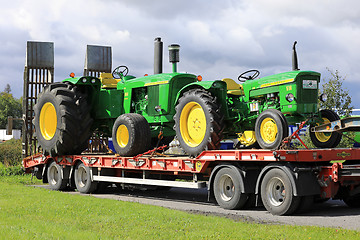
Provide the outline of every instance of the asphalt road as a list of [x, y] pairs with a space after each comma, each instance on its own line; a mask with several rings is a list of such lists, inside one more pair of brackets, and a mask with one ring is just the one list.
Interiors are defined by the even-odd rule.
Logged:
[[[340, 228], [356, 230], [360, 231], [360, 209], [352, 209], [346, 206], [342, 201], [334, 200], [330, 200], [324, 203], [320, 203], [314, 204], [312, 208], [308, 212], [292, 216], [274, 216], [268, 212], [263, 207], [259, 207], [243, 210], [226, 210], [221, 208], [214, 203], [207, 202], [207, 193], [206, 189], [199, 189], [172, 188], [169, 190], [120, 190], [113, 186], [102, 193], [91, 194], [94, 197], [112, 199], [122, 201], [136, 202], [144, 204], [154, 205], [198, 214], [222, 216], [239, 221], [246, 221], [259, 223], [278, 224], [303, 225], [320, 226]], [[50, 188], [47, 185], [39, 185], [38, 187]], [[67, 192], [71, 194], [80, 194], [79, 192]], [[81, 194], [85, 196], [90, 194]]]

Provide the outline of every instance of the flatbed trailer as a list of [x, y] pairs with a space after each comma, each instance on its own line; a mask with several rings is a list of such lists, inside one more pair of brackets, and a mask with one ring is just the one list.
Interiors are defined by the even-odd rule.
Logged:
[[24, 158], [23, 163], [26, 173], [31, 173], [55, 190], [60, 190], [71, 187], [82, 193], [90, 193], [96, 191], [99, 186], [114, 183], [122, 187], [163, 187], [208, 188], [208, 200], [215, 200], [224, 209], [240, 209], [245, 207], [263, 205], [271, 213], [275, 215], [286, 215], [305, 210], [315, 201], [322, 201], [330, 198], [343, 200], [350, 207], [360, 207], [360, 149], [349, 148], [347, 149], [273, 150], [214, 150], [204, 151], [198, 156], [193, 158], [186, 156], [172, 156], [152, 153], [130, 157], [123, 157], [111, 154], [86, 154], [52, 157], [39, 154]]

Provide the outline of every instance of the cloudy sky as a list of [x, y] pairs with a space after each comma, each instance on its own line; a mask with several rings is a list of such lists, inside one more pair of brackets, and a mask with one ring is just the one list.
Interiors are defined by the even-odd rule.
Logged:
[[[12, 0], [3, 3], [0, 12], [0, 92], [4, 89], [7, 83], [11, 86], [12, 92], [17, 98], [22, 95], [23, 74], [27, 41], [46, 41], [54, 42], [55, 50], [55, 81], [61, 81], [71, 72], [81, 75], [84, 65], [86, 44], [112, 46], [113, 58], [113, 67], [120, 65], [128, 65], [131, 75], [140, 76], [153, 73], [153, 42], [155, 37], [162, 37], [165, 46], [174, 43], [181, 44], [179, 71], [201, 74], [205, 80], [220, 79], [225, 77], [236, 78], [240, 73], [249, 69], [259, 69], [262, 76], [291, 70], [291, 48], [294, 41], [298, 41], [297, 49], [300, 69], [321, 72], [324, 78], [329, 78], [327, 68], [340, 71], [340, 75], [346, 77], [344, 85], [349, 90], [355, 108], [360, 108], [360, 17], [360, 4], [358, 0], [303, 0], [299, 1], [279, 0], [171, 0], [59, 0], [55, 1], [43, 0]], [[164, 51], [164, 72], [171, 72], [171, 66], [168, 62], [167, 52]]]

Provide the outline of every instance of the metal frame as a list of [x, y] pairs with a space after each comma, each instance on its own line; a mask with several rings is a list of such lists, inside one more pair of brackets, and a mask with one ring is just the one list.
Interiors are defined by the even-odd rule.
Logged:
[[53, 83], [54, 75], [54, 44], [51, 42], [37, 42], [27, 41], [26, 62], [24, 72], [23, 107], [23, 120], [24, 122], [22, 132], [22, 140], [23, 144], [22, 151], [22, 156], [25, 157], [35, 154], [37, 151], [37, 140], [34, 134], [34, 128], [32, 122], [34, 116], [34, 112], [33, 108], [36, 103], [38, 95], [48, 84]]

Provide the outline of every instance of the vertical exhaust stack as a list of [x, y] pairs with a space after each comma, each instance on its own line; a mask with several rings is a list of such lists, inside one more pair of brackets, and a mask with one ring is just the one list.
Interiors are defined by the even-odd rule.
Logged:
[[176, 44], [173, 44], [168, 46], [169, 52], [169, 62], [172, 63], [172, 67], [173, 73], [176, 73], [177, 71], [177, 62], [179, 62], [179, 53], [180, 45]]
[[163, 72], [163, 42], [162, 42], [160, 37], [156, 37], [154, 41], [154, 74], [159, 74]]
[[293, 45], [292, 63], [292, 69], [293, 71], [297, 71], [301, 69], [298, 68], [298, 62], [296, 48], [297, 41], [295, 41]]

